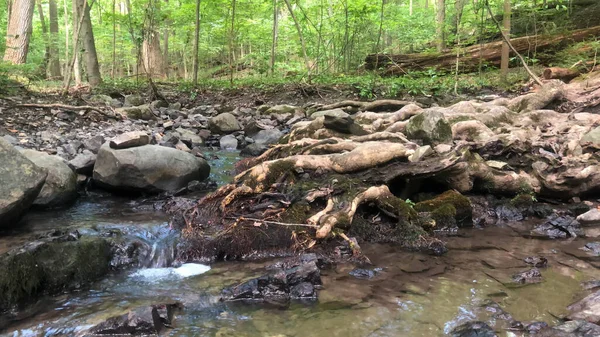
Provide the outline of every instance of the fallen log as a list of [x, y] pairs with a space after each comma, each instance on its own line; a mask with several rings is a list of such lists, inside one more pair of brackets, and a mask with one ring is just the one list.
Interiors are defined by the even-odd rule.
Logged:
[[556, 67], [551, 67], [545, 69], [542, 75], [543, 78], [548, 80], [553, 79], [558, 79], [564, 82], [568, 82], [576, 77], [580, 75], [580, 71], [576, 69], [572, 69]]
[[[382, 70], [382, 75], [404, 75], [410, 70], [420, 70], [431, 68], [442, 70], [452, 70], [456, 64], [456, 52], [452, 51], [441, 53], [399, 54], [369, 54], [365, 60], [365, 69], [370, 70]], [[566, 45], [582, 41], [600, 35], [600, 26], [593, 27], [556, 35], [536, 35], [510, 39], [516, 51], [523, 54], [534, 51], [539, 52], [546, 50], [560, 48]], [[472, 46], [462, 49], [459, 62], [461, 71], [472, 71], [478, 69], [480, 58], [488, 66], [499, 67], [501, 58], [502, 40], [481, 45]]]

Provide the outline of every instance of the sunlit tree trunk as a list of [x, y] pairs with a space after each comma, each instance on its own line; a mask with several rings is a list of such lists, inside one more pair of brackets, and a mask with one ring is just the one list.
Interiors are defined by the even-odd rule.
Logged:
[[275, 64], [276, 54], [276, 50], [278, 34], [278, 20], [279, 15], [278, 11], [277, 0], [273, 0], [273, 16], [272, 39], [271, 49], [270, 66], [270, 75], [274, 75]]
[[50, 53], [49, 46], [48, 28], [46, 22], [45, 16], [44, 14], [43, 7], [40, 1], [37, 1], [37, 7], [38, 13], [40, 20], [40, 25], [42, 30], [43, 38], [45, 42], [45, 50], [43, 62], [41, 63], [39, 68], [40, 72], [43, 78], [47, 78], [47, 66], [49, 62]]
[[90, 6], [88, 2], [84, 0], [74, 0], [80, 19], [83, 14], [79, 36], [83, 50], [84, 63], [89, 84], [93, 87], [102, 83], [95, 43], [90, 14]]
[[[163, 48], [164, 58], [163, 56], [164, 64], [164, 72], [165, 78], [169, 78], [169, 28], [171, 25], [171, 20], [167, 18], [165, 21], [165, 26], [163, 36], [164, 34], [163, 43]], [[168, 3], [168, 0], [165, 0], [166, 3]]]
[[296, 28], [301, 44], [304, 59], [307, 72], [308, 81], [310, 82], [311, 78], [311, 71], [310, 62], [307, 53], [306, 46], [301, 27], [297, 19], [289, 0], [284, 0], [292, 18], [294, 23], [295, 23]]
[[112, 21], [112, 57], [111, 74], [111, 78], [115, 79], [116, 63], [116, 11], [116, 0], [112, 0], [112, 12], [113, 16]]
[[151, 30], [146, 33], [146, 37], [142, 44], [142, 56], [143, 68], [147, 74], [151, 77], [156, 78], [164, 78], [165, 74], [165, 69], [163, 55], [161, 51], [159, 35], [157, 31]]
[[[501, 63], [501, 76], [503, 80], [506, 80], [508, 73], [509, 68], [510, 48], [507, 41], [504, 41], [502, 46]], [[507, 38], [510, 37], [511, 19], [511, 4], [510, 0], [504, 0], [503, 28], [504, 33]]]
[[[195, 32], [194, 39], [193, 62], [193, 85], [197, 85], [198, 81], [199, 55], [199, 39], [200, 17], [200, 10], [201, 0], [196, 0], [195, 19]], [[184, 68], [184, 75], [187, 79], [187, 66], [184, 58], [183, 62]]]
[[68, 74], [66, 73], [71, 71], [70, 67], [69, 48], [69, 39], [70, 41], [68, 14], [67, 4], [67, 0], [63, 0], [63, 19], [65, 31], [65, 58], [63, 74], [67, 75]]
[[14, 0], [11, 6], [10, 17], [8, 25], [6, 40], [6, 48], [4, 56], [4, 61], [14, 64], [23, 64], [26, 62], [28, 51], [30, 38], [32, 30], [32, 24], [35, 1], [33, 0]]
[[58, 11], [57, 7], [56, 0], [49, 0], [49, 25], [50, 35], [49, 58], [49, 62], [48, 69], [50, 77], [54, 79], [58, 79], [61, 78], [61, 70], [59, 54], [58, 39], [59, 30], [58, 19]]
[[446, 47], [446, 40], [445, 17], [445, 0], [437, 0], [436, 17], [436, 45], [438, 52], [442, 52]]
[[229, 35], [229, 55], [230, 79], [230, 83], [233, 84], [233, 80], [235, 68], [234, 66], [235, 58], [234, 42], [235, 40], [234, 32], [235, 24], [236, 4], [236, 0], [232, 0], [231, 23]]

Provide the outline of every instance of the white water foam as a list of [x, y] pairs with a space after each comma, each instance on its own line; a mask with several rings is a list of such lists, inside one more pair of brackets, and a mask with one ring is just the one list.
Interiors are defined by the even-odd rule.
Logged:
[[186, 263], [177, 268], [151, 268], [141, 269], [130, 275], [135, 278], [143, 279], [144, 281], [153, 282], [171, 278], [185, 278], [194, 276], [202, 274], [207, 272], [211, 269], [210, 266], [201, 264], [193, 263]]

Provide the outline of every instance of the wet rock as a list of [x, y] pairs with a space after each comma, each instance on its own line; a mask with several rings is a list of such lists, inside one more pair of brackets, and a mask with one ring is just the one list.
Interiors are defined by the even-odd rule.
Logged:
[[238, 140], [232, 135], [227, 135], [222, 137], [221, 137], [220, 141], [219, 139], [220, 148], [224, 150], [233, 150], [237, 149], [238, 145]]
[[0, 138], [0, 180], [0, 227], [7, 227], [15, 225], [24, 211], [30, 207], [40, 192], [46, 179], [47, 172], [33, 163], [2, 138]]
[[283, 134], [280, 130], [273, 128], [274, 129], [270, 129], [262, 130], [256, 133], [252, 138], [257, 145], [262, 145], [264, 146], [277, 143], [279, 140], [283, 135]]
[[85, 151], [77, 155], [73, 159], [68, 162], [69, 166], [77, 173], [88, 175], [91, 175], [93, 172], [93, 168], [96, 161], [96, 155], [90, 151], [84, 150]]
[[356, 278], [363, 279], [370, 279], [376, 276], [381, 270], [380, 268], [370, 269], [356, 268], [349, 272], [349, 276], [350, 275]]
[[468, 322], [461, 325], [453, 329], [449, 334], [453, 337], [498, 337], [492, 328], [484, 322], [478, 321]]
[[295, 299], [316, 298], [317, 294], [314, 286], [321, 285], [320, 269], [318, 268], [316, 259], [300, 257], [293, 263], [289, 263], [273, 266], [268, 274], [225, 289], [222, 291], [221, 301], [252, 300], [280, 300]]
[[586, 243], [584, 247], [582, 247], [582, 250], [586, 251], [589, 254], [597, 257], [600, 256], [600, 242], [588, 242], [590, 243]]
[[175, 191], [185, 186], [191, 181], [196, 180], [201, 181], [207, 178], [211, 169], [205, 160], [186, 152], [161, 146], [149, 145], [118, 150], [112, 149], [106, 143], [99, 151], [93, 174], [93, 178], [95, 182], [107, 187], [124, 190], [148, 192], [153, 193], [167, 191]]
[[241, 156], [254, 157], [259, 156], [266, 151], [267, 151], [268, 147], [264, 145], [254, 144], [250, 144], [241, 150], [240, 154]]
[[524, 331], [530, 334], [535, 334], [547, 328], [548, 328], [548, 324], [545, 322], [530, 322], [532, 323], [525, 324], [523, 328]]
[[219, 134], [228, 134], [237, 131], [241, 130], [240, 126], [234, 115], [230, 113], [223, 113], [209, 119], [208, 126], [211, 132]]
[[109, 270], [109, 264], [111, 256], [111, 246], [105, 239], [97, 237], [80, 236], [79, 232], [64, 232], [56, 231], [27, 244], [0, 255], [0, 269], [8, 272], [0, 273], [0, 309], [34, 300], [38, 296], [44, 293], [55, 294], [67, 290], [73, 290], [103, 277]]
[[578, 216], [577, 216], [576, 220], [583, 225], [585, 225], [600, 224], [600, 210], [596, 208], [594, 208], [590, 210]]
[[12, 136], [8, 135], [4, 135], [2, 138], [8, 143], [11, 145], [17, 145], [18, 143], [18, 139]]
[[552, 239], [560, 239], [581, 236], [585, 235], [579, 223], [573, 218], [569, 216], [558, 216], [556, 215], [551, 217], [545, 222], [539, 225], [535, 226], [531, 233], [532, 236], [537, 236]]
[[150, 143], [150, 136], [146, 132], [140, 131], [130, 131], [132, 132], [127, 132], [117, 136], [110, 140], [109, 144], [111, 149], [125, 149], [133, 147], [141, 146], [146, 145]]
[[547, 267], [548, 263], [548, 261], [545, 257], [537, 256], [532, 256], [524, 258], [524, 262], [534, 267], [539, 268], [543, 268]]
[[449, 123], [445, 118], [442, 112], [435, 110], [425, 110], [424, 112], [411, 118], [406, 126], [405, 133], [408, 138], [412, 140], [421, 140], [426, 145], [433, 145], [441, 143], [449, 143], [452, 139], [452, 130]]
[[172, 326], [175, 313], [184, 307], [180, 302], [163, 304], [137, 308], [123, 315], [111, 317], [91, 328], [86, 332], [86, 336], [98, 335], [121, 336], [155, 335], [159, 335], [168, 328]]
[[248, 122], [244, 128], [244, 134], [249, 137], [252, 137], [256, 135], [260, 131], [268, 129], [269, 127], [260, 123], [253, 119], [252, 120]]
[[97, 154], [100, 148], [105, 141], [104, 137], [100, 135], [99, 135], [88, 138], [87, 138], [83, 140], [83, 146], [88, 150], [95, 154]]
[[600, 326], [589, 322], [580, 320], [572, 321], [565, 322], [555, 327], [551, 328], [545, 328], [540, 331], [533, 336], [538, 337], [595, 337], [600, 336]]
[[600, 288], [600, 280], [589, 280], [591, 281], [584, 282], [582, 283], [582, 287], [587, 290], [593, 290], [599, 288]]
[[62, 158], [42, 152], [31, 150], [23, 150], [22, 153], [37, 166], [47, 170], [48, 174], [45, 182], [39, 194], [36, 198], [33, 204], [38, 206], [49, 207], [65, 206], [77, 197], [77, 175], [67, 164]]
[[316, 112], [309, 116], [313, 120], [319, 117], [323, 117], [327, 116], [335, 118], [348, 118], [350, 115], [341, 109], [337, 108], [339, 109], [325, 110]]
[[512, 280], [514, 283], [521, 284], [527, 284], [538, 283], [542, 281], [542, 275], [538, 268], [532, 268], [532, 269], [518, 273], [512, 276]]

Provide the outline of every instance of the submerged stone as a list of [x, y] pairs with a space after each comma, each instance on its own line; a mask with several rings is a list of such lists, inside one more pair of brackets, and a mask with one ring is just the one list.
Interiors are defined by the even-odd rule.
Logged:
[[183, 309], [183, 305], [178, 302], [155, 305], [137, 308], [123, 315], [111, 317], [89, 329], [86, 333], [86, 336], [106, 335], [115, 336], [161, 335], [167, 328], [172, 327], [175, 313]]
[[449, 334], [453, 337], [499, 337], [490, 326], [484, 322], [480, 321], [474, 321], [465, 323], [453, 329]]

